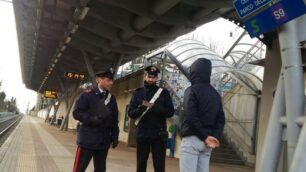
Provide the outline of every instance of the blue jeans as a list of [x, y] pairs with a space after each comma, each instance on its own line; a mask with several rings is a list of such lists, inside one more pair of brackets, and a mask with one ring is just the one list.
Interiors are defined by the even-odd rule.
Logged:
[[181, 143], [180, 150], [180, 172], [209, 172], [209, 163], [212, 150], [212, 149], [205, 146], [204, 142], [195, 136], [187, 136], [189, 137], [184, 137]]

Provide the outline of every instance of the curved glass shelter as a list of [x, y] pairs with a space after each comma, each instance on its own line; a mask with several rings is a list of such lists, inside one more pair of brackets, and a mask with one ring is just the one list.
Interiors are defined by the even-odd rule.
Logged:
[[202, 43], [198, 41], [194, 40], [180, 40], [174, 42], [168, 46], [166, 48], [167, 55], [174, 57], [177, 61], [175, 62], [180, 64], [181, 66], [188, 74], [189, 68], [194, 61], [200, 58], [205, 58], [211, 60], [212, 64], [212, 71], [211, 82], [213, 86], [217, 86], [213, 84], [220, 79], [225, 80], [230, 80], [230, 78], [238, 83], [247, 89], [250, 93], [255, 94], [261, 89], [262, 85], [262, 81], [259, 77], [252, 73], [248, 71], [235, 67], [235, 65], [231, 64], [225, 60], [222, 56], [216, 53]]

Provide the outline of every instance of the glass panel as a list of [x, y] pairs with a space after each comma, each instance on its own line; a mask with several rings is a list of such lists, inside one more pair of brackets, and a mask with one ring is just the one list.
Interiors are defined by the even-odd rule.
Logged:
[[[245, 69], [250, 72], [254, 69], [254, 66], [249, 66], [244, 64], [250, 61], [259, 58], [260, 51], [257, 51], [263, 46], [258, 44], [258, 40], [256, 45], [248, 44], [241, 44], [236, 46], [232, 52], [231, 55], [232, 58], [227, 58], [230, 60], [225, 60], [219, 55], [215, 53], [206, 46], [199, 41], [191, 40], [180, 40], [171, 44], [166, 48], [173, 54], [182, 65], [185, 69], [186, 68], [188, 72], [190, 67], [194, 61], [200, 58], [205, 58], [211, 60], [212, 64], [212, 75], [214, 77], [212, 85], [214, 85], [217, 87], [224, 87], [226, 90], [234, 86], [233, 82], [230, 83], [219, 80], [221, 83], [217, 84], [217, 78], [222, 79], [218, 76], [213, 75], [219, 75], [223, 76], [222, 73], [237, 70], [232, 64], [235, 64], [239, 62], [240, 67]], [[242, 71], [240, 72], [232, 72], [236, 77], [252, 89], [255, 90], [261, 89], [261, 81], [253, 75]], [[256, 43], [255, 39], [254, 44]], [[253, 48], [250, 50], [248, 49]]]

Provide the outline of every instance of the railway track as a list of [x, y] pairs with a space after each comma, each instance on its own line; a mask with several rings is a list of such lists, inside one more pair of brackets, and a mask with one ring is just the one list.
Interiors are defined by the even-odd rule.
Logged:
[[3, 144], [10, 134], [18, 124], [23, 117], [23, 115], [17, 115], [9, 117], [4, 117], [0, 118], [0, 148], [2, 144]]

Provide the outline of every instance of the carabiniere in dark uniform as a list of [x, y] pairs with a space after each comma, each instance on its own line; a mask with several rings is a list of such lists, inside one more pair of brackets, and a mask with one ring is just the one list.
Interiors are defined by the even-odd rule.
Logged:
[[88, 93], [84, 93], [79, 99], [76, 105], [74, 116], [82, 122], [78, 130], [77, 144], [85, 148], [94, 149], [98, 150], [101, 149], [109, 149], [110, 145], [114, 139], [118, 138], [119, 129], [118, 126], [118, 113], [117, 104], [114, 96], [113, 95], [107, 107], [110, 110], [107, 112], [100, 112], [107, 116], [100, 123], [90, 118], [97, 118], [92, 116], [94, 114], [90, 114], [84, 109], [88, 109], [94, 108], [95, 104], [96, 104], [102, 99], [106, 98], [109, 92], [102, 94], [96, 86], [92, 91]]
[[[118, 137], [119, 133], [118, 120], [118, 112], [117, 103], [115, 97], [111, 96], [107, 105], [105, 102], [111, 94], [108, 89], [99, 88], [107, 83], [107, 87], [111, 88], [113, 80], [113, 72], [110, 70], [106, 70], [108, 71], [97, 73], [96, 77], [98, 85], [99, 86], [93, 87], [91, 91], [82, 93], [76, 103], [73, 113], [74, 118], [80, 121], [82, 123], [78, 128], [77, 140], [78, 148], [74, 168], [74, 172], [78, 172], [85, 171], [92, 156], [94, 161], [95, 171], [102, 172], [106, 170], [106, 159], [108, 151], [111, 144], [114, 149], [118, 144]], [[103, 80], [103, 84], [99, 83]]]
[[[147, 165], [147, 160], [151, 149], [153, 158], [153, 163], [155, 172], [164, 172], [165, 170], [166, 141], [168, 136], [166, 122], [166, 118], [172, 117], [174, 113], [174, 109], [171, 97], [170, 96], [169, 91], [163, 88], [163, 90], [158, 98], [153, 104], [151, 108], [143, 117], [139, 122], [137, 128], [137, 172], [145, 172]], [[150, 66], [145, 69], [146, 72], [144, 78], [144, 88], [140, 88], [136, 89], [134, 93], [130, 102], [128, 113], [129, 117], [136, 119], [140, 117], [147, 107], [143, 105], [144, 100], [148, 103], [158, 90], [159, 88], [156, 84], [157, 78], [159, 71], [155, 66]]]

